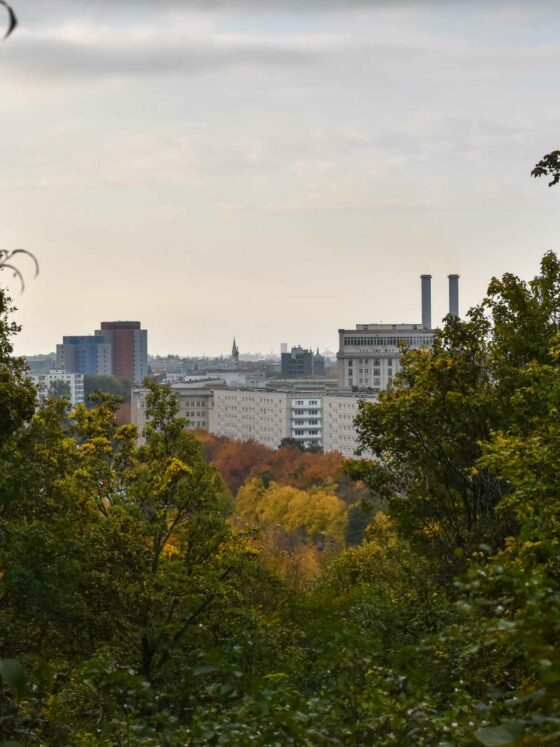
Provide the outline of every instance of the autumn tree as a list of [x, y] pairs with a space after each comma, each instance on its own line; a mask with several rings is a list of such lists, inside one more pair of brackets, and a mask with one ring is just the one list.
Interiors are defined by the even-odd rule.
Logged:
[[510, 274], [491, 281], [486, 298], [462, 320], [449, 315], [442, 330], [436, 333], [432, 350], [409, 351], [403, 358], [403, 369], [394, 388], [381, 396], [378, 404], [362, 403], [357, 423], [362, 453], [375, 455], [374, 461], [353, 463], [352, 472], [387, 499], [398, 529], [413, 541], [419, 551], [438, 560], [442, 580], [448, 579], [463, 566], [465, 557], [483, 541], [498, 548], [506, 535], [515, 531], [513, 515], [505, 511], [495, 512], [509, 491], [508, 481], [498, 478], [489, 465], [481, 463], [482, 443], [487, 442], [495, 431], [515, 423], [523, 431], [529, 413], [511, 405], [516, 398], [519, 378], [532, 362], [551, 362], [550, 345], [558, 330], [560, 307], [560, 265], [556, 256], [550, 253], [543, 258], [539, 275], [527, 283]]
[[34, 386], [27, 376], [28, 368], [24, 358], [13, 356], [13, 338], [20, 330], [20, 326], [9, 318], [14, 310], [11, 300], [4, 290], [0, 289], [0, 445], [18, 428], [30, 419], [34, 411], [36, 394]]

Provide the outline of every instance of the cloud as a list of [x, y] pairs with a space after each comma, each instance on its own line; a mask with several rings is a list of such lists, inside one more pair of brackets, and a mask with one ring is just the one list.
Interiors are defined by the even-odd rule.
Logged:
[[158, 37], [140, 39], [126, 34], [118, 35], [112, 31], [93, 39], [74, 39], [53, 35], [26, 34], [3, 57], [3, 65], [20, 74], [37, 77], [56, 76], [70, 77], [147, 76], [175, 73], [198, 73], [248, 65], [257, 66], [288, 66], [306, 64], [319, 60], [327, 54], [330, 47], [329, 41], [321, 38], [266, 39], [243, 36], [184, 36], [179, 39], [162, 34]]
[[[464, 0], [119, 0], [118, 5], [120, 9], [144, 7], [158, 12], [169, 9], [174, 10], [178, 9], [185, 10], [206, 11], [215, 9], [228, 11], [245, 10], [249, 9], [263, 12], [272, 11], [277, 12], [312, 11], [351, 10], [357, 8], [395, 7], [400, 8], [425, 7], [429, 8], [455, 6], [464, 8]], [[32, 0], [25, 5], [35, 13], [41, 9], [44, 15], [48, 15], [48, 9], [55, 10], [64, 5], [78, 12], [88, 8], [93, 9], [103, 6], [115, 9], [115, 0], [72, 0], [72, 4], [65, 0], [52, 0], [48, 4]], [[471, 4], [489, 6], [524, 6], [527, 0], [471, 0]], [[555, 6], [554, 0], [538, 0], [533, 4], [551, 8]]]

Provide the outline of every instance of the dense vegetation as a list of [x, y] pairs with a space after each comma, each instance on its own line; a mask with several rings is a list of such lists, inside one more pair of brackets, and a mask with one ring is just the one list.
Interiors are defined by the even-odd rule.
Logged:
[[[35, 412], [35, 396], [22, 361], [12, 356], [12, 340], [17, 331], [5, 293], [0, 301], [0, 744], [39, 745], [455, 745], [552, 745], [560, 743], [559, 455], [560, 451], [560, 262], [548, 253], [536, 278], [528, 284], [511, 275], [491, 281], [486, 298], [461, 321], [449, 316], [431, 351], [408, 352], [396, 385], [375, 405], [364, 403], [357, 422], [364, 459], [346, 464], [344, 477], [338, 456], [265, 449], [197, 436], [186, 430], [172, 392], [151, 384], [145, 444], [137, 447], [135, 427], [116, 423], [117, 397], [107, 394], [95, 395], [95, 407], [70, 410], [65, 401], [51, 398]], [[367, 529], [351, 539], [347, 529], [357, 502], [371, 503]]]

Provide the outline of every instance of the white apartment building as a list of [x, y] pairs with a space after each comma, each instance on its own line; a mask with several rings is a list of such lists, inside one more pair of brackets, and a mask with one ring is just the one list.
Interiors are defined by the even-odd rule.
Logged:
[[322, 446], [322, 441], [323, 427], [322, 420], [323, 394], [316, 392], [311, 393], [299, 392], [291, 392], [286, 394], [287, 397], [290, 402], [290, 419], [291, 429], [290, 436], [297, 441], [307, 446], [311, 445]]
[[354, 330], [339, 329], [339, 350], [337, 354], [338, 378], [339, 388], [377, 393], [388, 388], [401, 367], [401, 356], [406, 349], [416, 349], [432, 345], [434, 331], [419, 324], [358, 324]]
[[357, 396], [348, 392], [347, 394], [330, 394], [324, 397], [323, 402], [323, 449], [325, 453], [335, 451], [339, 452], [346, 457], [354, 457], [358, 445], [356, 430], [354, 424], [354, 420], [358, 412], [360, 401], [376, 402], [376, 396]]
[[[284, 438], [292, 438], [306, 446], [314, 445], [321, 446], [325, 452], [338, 451], [348, 458], [354, 456], [357, 444], [354, 422], [360, 399], [375, 401], [375, 397], [353, 393], [337, 394], [327, 394], [323, 392], [273, 391], [258, 389], [241, 389], [198, 387], [186, 384], [175, 384], [170, 388], [178, 395], [180, 406], [180, 415], [189, 421], [189, 428], [207, 430], [212, 433], [235, 440], [253, 440], [275, 450]], [[146, 423], [146, 396], [150, 390], [142, 388], [133, 388], [131, 402], [131, 420], [142, 431]]]
[[49, 395], [56, 384], [59, 383], [65, 384], [69, 392], [70, 403], [75, 406], [84, 403], [84, 375], [76, 373], [69, 373], [63, 370], [52, 370], [47, 373], [27, 374], [37, 389], [39, 400], [45, 399]]
[[213, 404], [210, 411], [210, 432], [219, 435], [238, 440], [253, 440], [271, 448], [277, 448], [284, 437], [291, 437], [291, 395], [286, 392], [275, 392], [271, 391], [216, 389], [214, 393]]

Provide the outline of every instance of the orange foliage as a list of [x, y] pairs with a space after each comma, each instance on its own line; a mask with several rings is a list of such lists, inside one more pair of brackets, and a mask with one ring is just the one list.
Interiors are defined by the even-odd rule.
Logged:
[[206, 459], [220, 471], [233, 494], [247, 481], [256, 478], [261, 479], [266, 487], [273, 481], [281, 485], [289, 485], [304, 490], [330, 482], [338, 483], [345, 478], [341, 472], [343, 457], [337, 453], [320, 454], [306, 453], [290, 447], [273, 450], [252, 441], [236, 441], [203, 432], [197, 433], [203, 444], [203, 448]]

